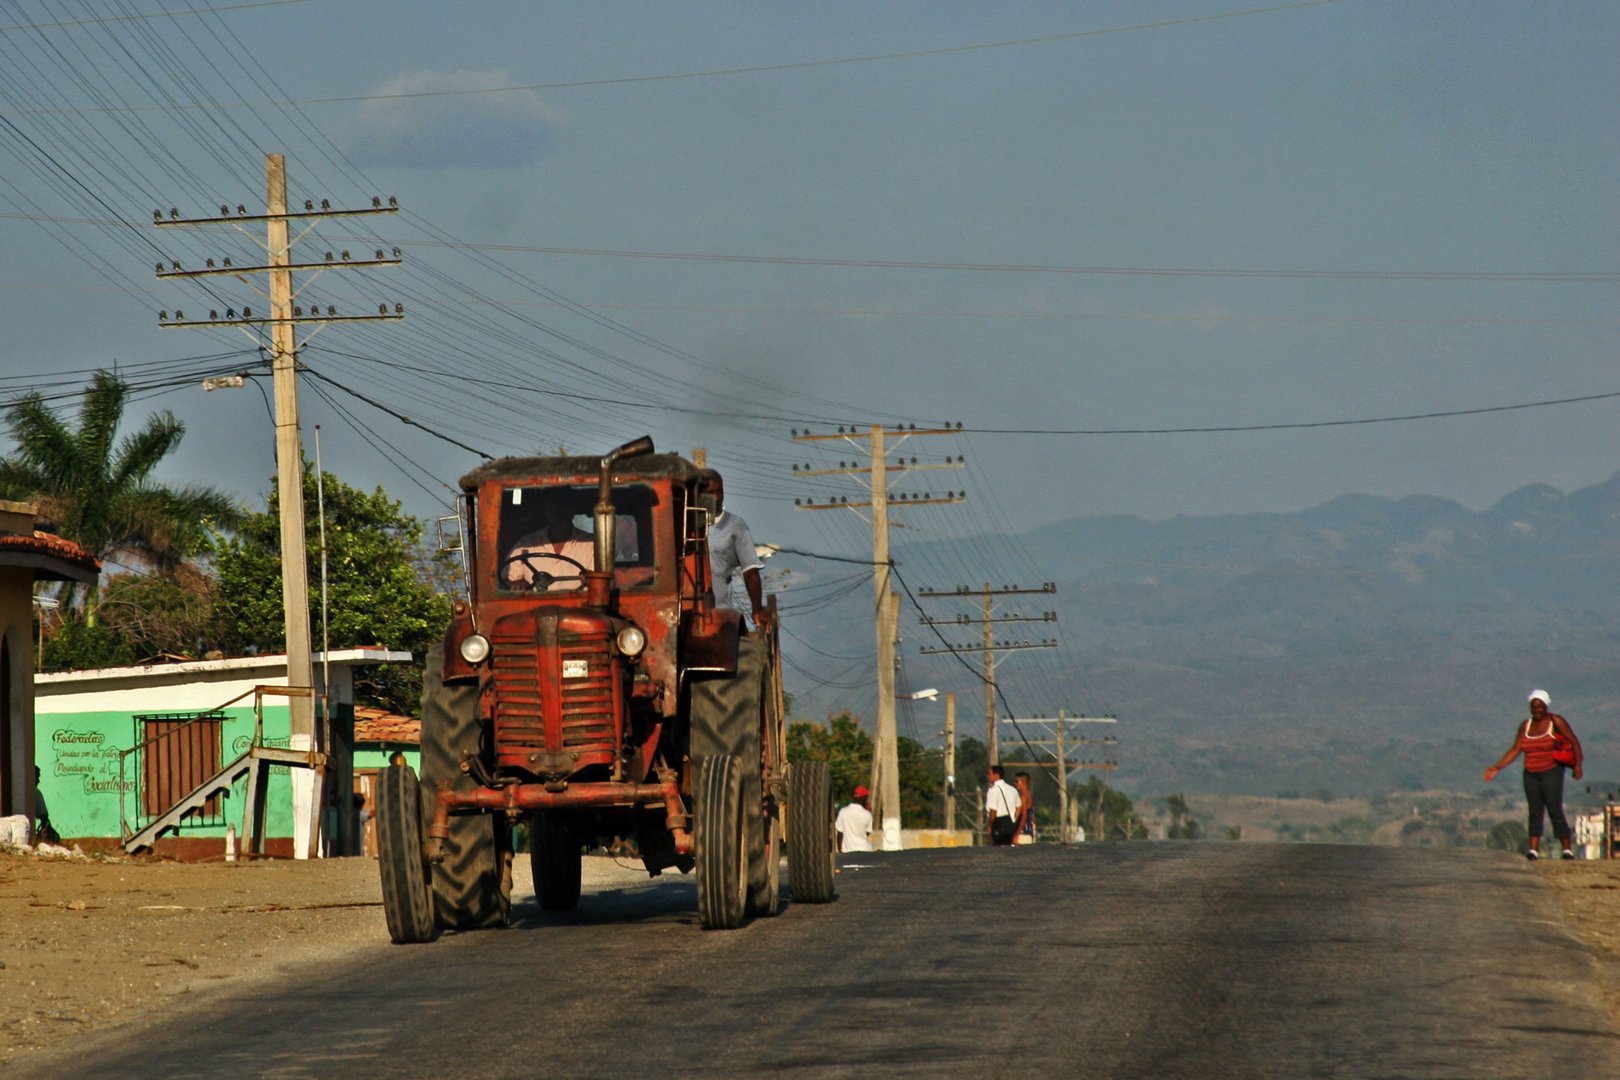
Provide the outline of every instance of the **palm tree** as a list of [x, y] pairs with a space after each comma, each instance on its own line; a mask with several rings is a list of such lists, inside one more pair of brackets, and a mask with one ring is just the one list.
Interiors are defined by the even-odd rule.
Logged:
[[41, 516], [58, 533], [103, 558], [114, 555], [136, 558], [166, 576], [203, 548], [210, 526], [234, 524], [241, 512], [229, 496], [205, 485], [174, 488], [153, 481], [152, 474], [159, 462], [176, 448], [184, 435], [184, 425], [168, 411], [150, 417], [143, 428], [115, 442], [129, 394], [129, 386], [113, 373], [97, 371], [85, 393], [76, 428], [71, 427], [35, 393], [16, 401], [5, 411], [17, 449], [0, 460], [0, 497], [37, 502]]

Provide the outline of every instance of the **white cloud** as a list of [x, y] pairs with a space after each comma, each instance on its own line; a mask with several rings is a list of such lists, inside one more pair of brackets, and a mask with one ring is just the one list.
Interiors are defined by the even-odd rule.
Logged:
[[360, 103], [355, 116], [354, 152], [363, 164], [432, 168], [446, 166], [500, 168], [528, 165], [539, 159], [551, 145], [554, 132], [566, 123], [565, 113], [530, 90], [501, 90], [517, 81], [504, 69], [403, 72], [367, 92], [378, 97]]

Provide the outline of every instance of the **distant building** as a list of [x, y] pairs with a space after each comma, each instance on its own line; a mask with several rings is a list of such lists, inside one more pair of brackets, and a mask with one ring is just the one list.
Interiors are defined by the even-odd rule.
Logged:
[[[116, 848], [125, 836], [152, 824], [199, 785], [228, 771], [253, 744], [256, 728], [255, 687], [286, 687], [285, 656], [268, 655], [44, 674], [37, 677], [33, 729], [43, 793], [51, 809], [52, 822], [66, 842], [78, 841], [88, 848]], [[410, 661], [410, 653], [377, 648], [334, 650], [330, 656], [333, 743], [329, 750], [323, 829], [329, 854], [355, 854], [361, 850], [360, 821], [353, 804], [356, 770], [373, 769], [387, 758], [377, 744], [356, 742], [353, 672], [359, 666]], [[215, 857], [222, 853], [227, 825], [244, 832], [245, 770], [152, 843], [158, 853], [188, 859]], [[293, 813], [295, 800], [307, 811], [311, 799], [313, 774], [307, 769], [269, 765], [264, 830], [268, 855], [291, 855], [294, 837], [307, 829], [308, 813]], [[288, 698], [271, 693], [261, 698], [262, 746], [289, 747]], [[317, 678], [324, 668], [322, 655], [315, 658]]]

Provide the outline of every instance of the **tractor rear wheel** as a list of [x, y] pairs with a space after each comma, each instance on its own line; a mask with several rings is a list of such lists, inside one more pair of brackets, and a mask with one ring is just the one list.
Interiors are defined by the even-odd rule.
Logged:
[[530, 852], [535, 891], [543, 911], [569, 911], [576, 910], [581, 893], [582, 847], [580, 839], [561, 816], [542, 812], [533, 814], [530, 819]]
[[793, 900], [814, 903], [826, 903], [834, 898], [834, 863], [835, 859], [834, 822], [830, 778], [826, 762], [810, 760], [794, 763], [789, 778], [788, 842], [790, 882]]
[[[781, 821], [773, 802], [766, 801], [761, 779], [765, 767], [767, 739], [773, 738], [771, 685], [767, 644], [759, 634], [741, 637], [736, 675], [694, 681], [691, 686], [691, 729], [690, 754], [694, 759], [725, 754], [735, 756], [741, 765], [745, 844], [748, 860], [748, 912], [767, 916], [776, 914], [780, 905], [780, 843]], [[781, 747], [771, 747], [774, 757], [780, 757]]]
[[699, 920], [705, 929], [732, 929], [742, 925], [748, 886], [742, 798], [742, 769], [739, 760], [730, 754], [698, 759], [695, 791], [695, 847]]
[[[493, 814], [451, 815], [442, 861], [431, 865], [431, 881], [436, 917], [441, 927], [458, 930], [507, 927], [510, 921], [511, 847], [509, 826]], [[470, 790], [477, 783], [459, 768], [464, 751], [478, 757], [483, 752], [476, 683], [468, 682], [446, 684], [443, 680], [443, 646], [431, 647], [426, 654], [422, 696], [421, 769], [424, 820], [431, 820], [438, 783], [448, 781], [454, 790]]]
[[432, 941], [439, 931], [434, 915], [427, 867], [423, 852], [419, 784], [415, 773], [406, 765], [392, 765], [379, 772], [376, 799], [376, 818], [379, 853], [379, 866], [386, 921], [392, 941], [398, 945]]

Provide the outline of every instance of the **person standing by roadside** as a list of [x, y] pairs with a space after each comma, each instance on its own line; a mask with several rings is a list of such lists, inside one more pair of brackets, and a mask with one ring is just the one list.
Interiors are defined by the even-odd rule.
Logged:
[[1583, 778], [1583, 752], [1580, 742], [1564, 717], [1550, 712], [1550, 700], [1546, 690], [1532, 690], [1528, 698], [1529, 718], [1516, 730], [1514, 742], [1500, 760], [1484, 771], [1484, 780], [1489, 782], [1518, 755], [1524, 755], [1523, 782], [1528, 804], [1528, 849], [1525, 856], [1533, 861], [1539, 858], [1544, 815], [1549, 815], [1564, 858], [1575, 858], [1571, 843], [1572, 833], [1562, 808], [1564, 769], [1570, 767], [1576, 780]]
[[1018, 824], [1021, 801], [1018, 790], [1004, 780], [1004, 768], [999, 764], [991, 764], [988, 769], [986, 796], [987, 827], [991, 843], [996, 846], [1009, 846], [1013, 844]]
[[1020, 771], [1015, 774], [1015, 783], [1020, 799], [1019, 817], [1014, 840], [1015, 845], [1030, 845], [1036, 843], [1031, 782], [1030, 774]]
[[841, 809], [835, 821], [839, 851], [844, 852], [868, 852], [872, 850], [869, 837], [873, 820], [868, 803], [871, 793], [865, 785], [859, 785], [854, 789], [852, 801]]

